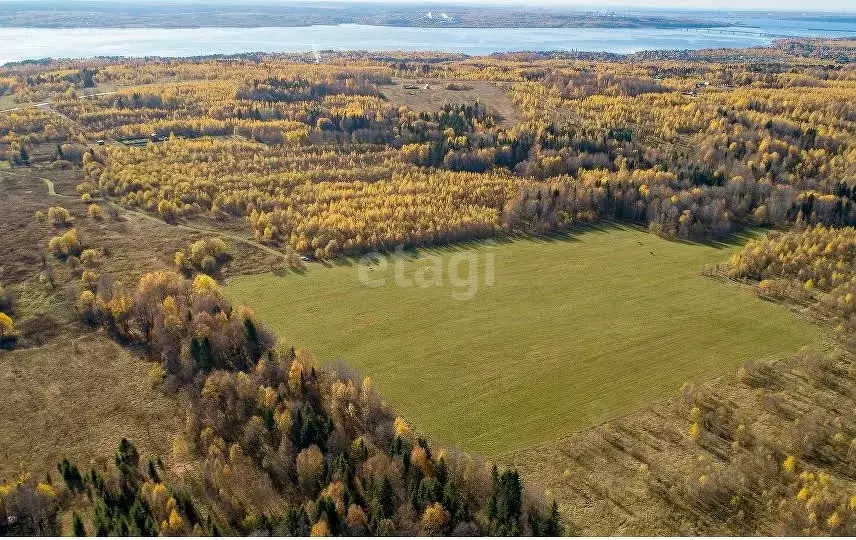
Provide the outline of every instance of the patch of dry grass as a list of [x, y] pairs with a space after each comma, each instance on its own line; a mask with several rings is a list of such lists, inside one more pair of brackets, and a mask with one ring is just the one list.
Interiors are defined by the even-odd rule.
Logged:
[[[432, 112], [439, 111], [445, 104], [472, 104], [477, 100], [486, 105], [493, 108], [502, 118], [501, 125], [508, 126], [516, 125], [522, 119], [512, 104], [501, 84], [489, 81], [432, 79], [417, 80], [395, 79], [393, 85], [385, 85], [380, 88], [381, 92], [392, 102], [420, 112]], [[404, 88], [410, 85], [420, 87], [415, 89]], [[428, 89], [421, 88], [424, 84], [428, 84]], [[455, 90], [448, 88], [460, 88]]]
[[[123, 436], [133, 440], [144, 454], [169, 454], [172, 435], [182, 427], [185, 413], [178, 399], [164, 396], [160, 390], [151, 388], [148, 377], [150, 365], [101, 334], [93, 333], [79, 321], [74, 306], [79, 290], [79, 276], [64, 263], [46, 254], [46, 242], [60, 230], [36, 221], [35, 212], [58, 204], [70, 210], [84, 246], [102, 250], [105, 254], [95, 271], [112, 275], [115, 279], [132, 284], [142, 273], [173, 268], [174, 253], [208, 234], [170, 225], [160, 220], [128, 211], [111, 212], [105, 203], [103, 221], [87, 217], [87, 204], [76, 195], [75, 186], [82, 180], [80, 171], [17, 167], [0, 171], [0, 213], [5, 231], [0, 236], [0, 282], [14, 293], [18, 306], [13, 316], [20, 335], [16, 351], [0, 352], [0, 387], [3, 391], [0, 425], [0, 479], [26, 470], [38, 475], [56, 471], [55, 464], [65, 456], [86, 468], [92, 459], [110, 459]], [[270, 270], [276, 258], [247, 244], [231, 242], [235, 256], [223, 275]], [[245, 223], [205, 223], [199, 225], [243, 236]], [[51, 289], [37, 279], [48, 263], [53, 269], [56, 285]], [[58, 196], [50, 196], [42, 178], [51, 179]]]
[[144, 454], [156, 454], [169, 458], [172, 436], [180, 430], [185, 419], [179, 398], [164, 396], [159, 390], [152, 388], [148, 375], [150, 364], [139, 359], [103, 335], [92, 333], [71, 341], [59, 340], [44, 347], [0, 353], [0, 386], [3, 390], [3, 413], [0, 417], [0, 477], [7, 478], [24, 470], [38, 476], [48, 472], [56, 476], [56, 463], [66, 456], [85, 468], [94, 460], [111, 458], [122, 436], [133, 440]]
[[[850, 352], [840, 356], [803, 353], [789, 360], [747, 364], [745, 368], [692, 387], [664, 401], [565, 438], [511, 454], [505, 460], [518, 467], [527, 484], [559, 503], [560, 511], [577, 535], [607, 536], [781, 535], [782, 531], [775, 500], [767, 493], [749, 491], [746, 498], [769, 503], [749, 519], [728, 523], [709, 514], [697, 501], [683, 495], [683, 486], [695, 482], [708, 463], [714, 470], [727, 468], [762, 447], [780, 462], [786, 454], [796, 455], [802, 464], [826, 471], [838, 493], [851, 494], [856, 487], [849, 451], [850, 438], [836, 446], [829, 436], [838, 429], [846, 433], [854, 420], [856, 386], [851, 375], [856, 367], [856, 358]], [[737, 447], [728, 439], [706, 432], [698, 442], [689, 437], [691, 409], [697, 403], [721, 412], [751, 433], [751, 443]], [[816, 429], [800, 431], [796, 426], [812, 418], [818, 420]], [[810, 438], [817, 436], [815, 454], [800, 452]], [[751, 467], [737, 470], [748, 476], [765, 474]], [[767, 486], [774, 486], [781, 479], [767, 478]]]

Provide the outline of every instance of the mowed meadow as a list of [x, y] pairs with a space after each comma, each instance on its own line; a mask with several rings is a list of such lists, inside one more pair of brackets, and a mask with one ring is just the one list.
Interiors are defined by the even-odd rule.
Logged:
[[[824, 340], [823, 332], [808, 320], [777, 304], [758, 299], [742, 286], [700, 275], [703, 265], [725, 261], [738, 245], [709, 245], [673, 242], [627, 227], [609, 226], [564, 236], [432, 249], [375, 260], [370, 266], [358, 260], [327, 267], [312, 263], [304, 274], [242, 276], [231, 281], [226, 290], [233, 299], [250, 306], [288, 342], [312, 350], [322, 364], [342, 360], [361, 375], [370, 376], [384, 397], [421, 431], [440, 442], [495, 456], [566, 435], [677, 392], [684, 382], [716, 376], [746, 361], [780, 357]], [[440, 268], [441, 279], [431, 272]]]

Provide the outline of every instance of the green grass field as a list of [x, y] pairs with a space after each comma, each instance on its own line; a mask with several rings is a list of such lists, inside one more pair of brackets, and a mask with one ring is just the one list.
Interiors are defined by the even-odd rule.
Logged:
[[[745, 361], [782, 356], [824, 339], [820, 329], [780, 306], [757, 299], [744, 287], [698, 275], [703, 264], [724, 262], [738, 246], [715, 246], [670, 242], [630, 228], [607, 227], [549, 240], [525, 239], [491, 245], [422, 250], [418, 259], [407, 255], [384, 260], [388, 268], [356, 264], [329, 267], [313, 263], [305, 274], [247, 276], [234, 279], [226, 288], [233, 300], [249, 305], [288, 342], [311, 349], [323, 363], [341, 359], [364, 375], [370, 375], [384, 397], [422, 432], [443, 443], [494, 456], [566, 435], [677, 391], [684, 382], [719, 375]], [[440, 256], [446, 268], [456, 259], [477, 258], [479, 288], [469, 301], [464, 287], [444, 277], [442, 286], [396, 286], [394, 260], [403, 261], [399, 273], [409, 278], [431, 266], [430, 256]], [[485, 269], [493, 257], [493, 285], [485, 284]], [[368, 286], [363, 281], [387, 279], [384, 286]], [[465, 276], [467, 263], [458, 261], [459, 276]]]

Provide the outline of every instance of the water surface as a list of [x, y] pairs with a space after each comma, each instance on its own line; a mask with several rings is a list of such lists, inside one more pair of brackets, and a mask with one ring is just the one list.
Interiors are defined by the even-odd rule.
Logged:
[[302, 52], [332, 50], [412, 51], [425, 50], [464, 53], [474, 55], [527, 50], [570, 50], [626, 53], [656, 49], [693, 49], [766, 45], [778, 38], [788, 36], [808, 36], [815, 37], [856, 36], [856, 22], [827, 20], [795, 19], [779, 20], [772, 18], [741, 18], [736, 26], [700, 29], [552, 28], [430, 28], [356, 25], [289, 27], [235, 28], [227, 27], [179, 29], [147, 28], [32, 28], [0, 27], [0, 63], [43, 58], [84, 58], [98, 56], [155, 56], [176, 57], [254, 52]]

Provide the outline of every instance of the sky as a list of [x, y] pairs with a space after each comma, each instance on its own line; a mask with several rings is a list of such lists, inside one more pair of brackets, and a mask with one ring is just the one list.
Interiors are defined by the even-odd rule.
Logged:
[[[856, 0], [821, 0], [817, 1], [807, 0], [539, 0], [534, 4], [540, 7], [559, 7], [589, 9], [630, 8], [663, 8], [746, 10], [754, 9], [765, 10], [814, 11], [845, 11], [856, 12]], [[514, 5], [519, 6], [534, 5], [524, 0], [334, 0], [347, 2], [352, 1], [358, 3], [383, 1], [393, 3], [422, 4], [427, 7], [438, 4], [475, 4], [498, 5]], [[246, 3], [273, 3], [286, 4], [295, 0], [246, 0]], [[240, 4], [242, 0], [230, 0], [230, 4]], [[123, 0], [108, 0], [115, 4], [121, 4]], [[320, 0], [308, 0], [314, 2]]]
[[[588, 0], [539, 0], [536, 5], [555, 7], [578, 7], [590, 9], [600, 9], [612, 7], [708, 9], [752, 9], [775, 10], [804, 11], [828, 11], [839, 10], [856, 11], [856, 0], [822, 0], [818, 1], [800, 0], [604, 0], [600, 1]], [[478, 3], [503, 5], [526, 4], [518, 0], [454, 0], [439, 0], [451, 3]], [[435, 1], [427, 2], [419, 0], [400, 0], [407, 3], [422, 3], [429, 4]]]
[[[600, 1], [588, 0], [539, 0], [536, 5], [555, 7], [578, 7], [590, 9], [594, 8], [599, 9], [610, 7], [710, 9], [752, 9], [775, 10], [804, 11], [832, 11], [836, 10], [849, 11], [856, 11], [856, 0], [822, 0], [818, 1], [800, 0], [604, 0]], [[446, 3], [476, 3], [506, 5], [519, 5], [527, 3], [520, 0], [438, 0]], [[429, 5], [438, 1], [434, 0], [428, 2], [421, 0], [397, 0], [403, 3], [424, 4]]]
[[[399, 3], [430, 5], [440, 3], [504, 5], [536, 5], [542, 7], [558, 7], [594, 9], [617, 8], [664, 8], [750, 10], [748, 9], [802, 11], [856, 11], [856, 0], [699, 0], [539, 0], [535, 2], [524, 0], [367, 0], [370, 1], [385, 1]], [[366, 0], [352, 0], [361, 3]], [[336, 0], [347, 2], [351, 0]]]
[[[823, 0], [819, 2], [812, 2], [805, 0], [616, 0], [612, 1], [608, 0], [595, 4], [602, 6], [616, 6], [656, 8], [720, 9], [753, 9], [807, 11], [856, 10], [856, 0]], [[570, 2], [554, 1], [546, 0], [542, 4], [553, 5], [574, 5]]]

